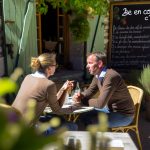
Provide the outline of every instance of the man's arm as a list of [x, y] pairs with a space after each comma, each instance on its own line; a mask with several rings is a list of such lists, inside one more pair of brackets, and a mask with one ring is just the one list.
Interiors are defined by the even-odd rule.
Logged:
[[108, 102], [112, 96], [118, 85], [121, 79], [120, 76], [118, 76], [114, 74], [108, 74], [105, 78], [103, 82], [103, 84], [100, 90], [100, 96], [99, 94], [98, 98], [94, 99], [91, 99], [88, 101], [90, 106], [93, 106], [99, 108], [103, 108]]
[[98, 88], [97, 81], [98, 83], [97, 78], [94, 77], [91, 83], [88, 88], [81, 93], [83, 95], [81, 101], [84, 105], [88, 105], [88, 100], [94, 96], [97, 92], [98, 90]]

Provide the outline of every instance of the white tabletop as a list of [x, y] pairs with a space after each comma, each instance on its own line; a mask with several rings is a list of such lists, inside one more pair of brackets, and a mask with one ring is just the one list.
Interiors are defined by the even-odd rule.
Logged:
[[[118, 147], [115, 148], [115, 150], [137, 150], [137, 148], [131, 138], [129, 134], [127, 133], [120, 133], [110, 132], [106, 132], [105, 131], [104, 136], [109, 138], [113, 141], [111, 142], [118, 142], [118, 144], [119, 146], [121, 142], [123, 146], [123, 147], [118, 146]], [[64, 133], [65, 140], [65, 144], [67, 144], [68, 140], [70, 137], [76, 139], [74, 140], [79, 139], [80, 139], [81, 145], [81, 150], [91, 150], [89, 149], [90, 147], [90, 136], [89, 132], [85, 131], [68, 131]], [[101, 134], [99, 131], [97, 134], [97, 137], [100, 137], [101, 135]], [[113, 147], [112, 148], [113, 150]]]
[[[73, 110], [72, 114], [77, 114], [86, 112], [90, 111], [94, 109], [94, 107], [83, 106], [79, 105], [63, 105], [62, 109], [63, 108], [67, 108], [72, 107], [74, 111]], [[50, 107], [46, 107], [44, 111], [46, 113], [52, 113], [52, 111]]]

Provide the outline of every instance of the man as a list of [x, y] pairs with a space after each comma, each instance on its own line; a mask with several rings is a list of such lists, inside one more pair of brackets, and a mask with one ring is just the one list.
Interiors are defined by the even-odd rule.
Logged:
[[[134, 106], [133, 102], [126, 85], [120, 74], [116, 72], [116, 71], [112, 69], [108, 69], [106, 65], [107, 59], [106, 54], [103, 52], [93, 52], [87, 56], [87, 68], [90, 74], [94, 76], [92, 81], [90, 85], [84, 92], [75, 94], [74, 97], [74, 101], [83, 103], [85, 105], [93, 106], [95, 109], [94, 113], [97, 112], [104, 112], [108, 114], [108, 119], [109, 127], [113, 127], [124, 126], [129, 124], [132, 122], [134, 115]], [[88, 119], [87, 117], [87, 113], [84, 117], [84, 121], [87, 118], [88, 122], [90, 122], [89, 115], [91, 114], [91, 121], [94, 116], [93, 117], [93, 112], [88, 113]], [[97, 98], [92, 98], [92, 97], [98, 90], [100, 94]]]

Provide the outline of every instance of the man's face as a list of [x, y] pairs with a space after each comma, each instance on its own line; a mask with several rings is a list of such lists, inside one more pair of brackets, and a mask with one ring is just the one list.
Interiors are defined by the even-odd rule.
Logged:
[[87, 62], [87, 66], [86, 67], [91, 75], [99, 75], [101, 71], [102, 65], [102, 61], [98, 60], [100, 61], [96, 61], [96, 57], [94, 55], [90, 55], [89, 57], [88, 55]]

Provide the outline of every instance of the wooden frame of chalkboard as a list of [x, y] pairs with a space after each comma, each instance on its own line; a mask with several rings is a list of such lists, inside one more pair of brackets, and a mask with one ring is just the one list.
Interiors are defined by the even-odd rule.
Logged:
[[138, 2], [133, 1], [135, 2], [112, 2], [110, 5], [110, 25], [109, 39], [108, 60], [108, 64], [113, 68], [120, 70], [141, 69], [148, 64], [150, 64], [150, 2], [146, 1]]

